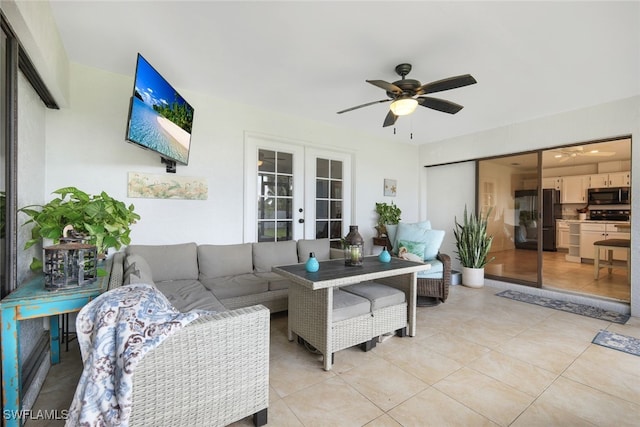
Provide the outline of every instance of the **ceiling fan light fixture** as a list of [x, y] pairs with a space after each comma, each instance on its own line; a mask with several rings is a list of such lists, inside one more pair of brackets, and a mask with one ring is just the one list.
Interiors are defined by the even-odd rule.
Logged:
[[414, 112], [417, 107], [418, 101], [410, 97], [404, 97], [396, 100], [392, 102], [390, 106], [390, 110], [397, 116], [409, 115]]

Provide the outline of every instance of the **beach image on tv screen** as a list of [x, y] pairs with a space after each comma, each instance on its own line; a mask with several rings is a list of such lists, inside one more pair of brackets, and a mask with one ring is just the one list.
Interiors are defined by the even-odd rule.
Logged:
[[175, 91], [171, 85], [146, 62], [140, 55], [138, 59], [134, 94], [132, 102], [128, 134], [128, 139], [158, 152], [168, 158], [184, 164], [188, 163], [190, 141], [193, 118], [193, 108]]

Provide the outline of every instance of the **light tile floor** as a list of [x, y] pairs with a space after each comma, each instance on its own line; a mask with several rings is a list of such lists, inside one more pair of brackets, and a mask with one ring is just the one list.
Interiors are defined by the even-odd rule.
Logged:
[[[510, 426], [638, 426], [640, 414], [640, 358], [590, 343], [601, 328], [640, 338], [640, 318], [631, 318], [625, 326], [497, 297], [495, 288], [472, 289], [453, 285], [448, 301], [436, 307], [418, 309], [417, 337], [389, 337], [368, 353], [353, 347], [336, 353], [333, 371], [322, 370], [321, 357], [286, 339], [287, 313], [273, 314], [271, 320], [270, 392], [269, 426]], [[63, 363], [52, 368], [33, 410], [68, 409], [81, 368], [77, 345], [72, 352], [62, 353]], [[34, 420], [26, 423], [27, 427], [64, 425], [62, 421], [50, 422]], [[250, 417], [237, 422], [234, 426], [252, 426]]]

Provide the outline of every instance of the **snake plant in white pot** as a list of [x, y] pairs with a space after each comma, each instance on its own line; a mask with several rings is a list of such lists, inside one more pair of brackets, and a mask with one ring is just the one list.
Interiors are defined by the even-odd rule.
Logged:
[[472, 213], [468, 214], [466, 205], [462, 225], [455, 219], [454, 235], [456, 240], [456, 245], [458, 258], [462, 266], [462, 284], [471, 287], [482, 287], [484, 284], [484, 268], [486, 264], [492, 261], [495, 257], [488, 258], [493, 238], [487, 235], [487, 228], [488, 218], [492, 209], [490, 208], [485, 216], [479, 215]]

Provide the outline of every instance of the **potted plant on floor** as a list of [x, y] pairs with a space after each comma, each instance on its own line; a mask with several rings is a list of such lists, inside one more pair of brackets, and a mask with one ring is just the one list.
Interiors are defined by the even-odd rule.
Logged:
[[487, 215], [483, 217], [481, 213], [478, 217], [475, 213], [468, 214], [466, 205], [462, 225], [455, 219], [454, 235], [456, 243], [458, 258], [462, 266], [462, 284], [471, 287], [477, 288], [484, 286], [484, 268], [486, 264], [492, 261], [496, 257], [487, 258], [492, 244], [493, 236], [487, 236], [487, 228], [488, 218], [493, 208], [488, 209]]
[[[89, 244], [96, 245], [98, 254], [106, 255], [109, 248], [119, 249], [123, 245], [128, 245], [130, 241], [130, 226], [141, 218], [135, 211], [133, 203], [127, 207], [124, 203], [113, 198], [104, 192], [96, 195], [90, 195], [74, 187], [65, 187], [52, 192], [60, 196], [43, 205], [32, 205], [24, 207], [18, 210], [31, 218], [23, 225], [34, 224], [31, 234], [32, 238], [25, 243], [24, 250], [45, 239], [51, 239], [56, 244], [63, 235], [63, 231], [66, 226], [71, 225], [75, 233], [79, 233], [89, 239]], [[37, 271], [42, 269], [42, 263], [40, 259], [34, 258], [30, 268]]]

